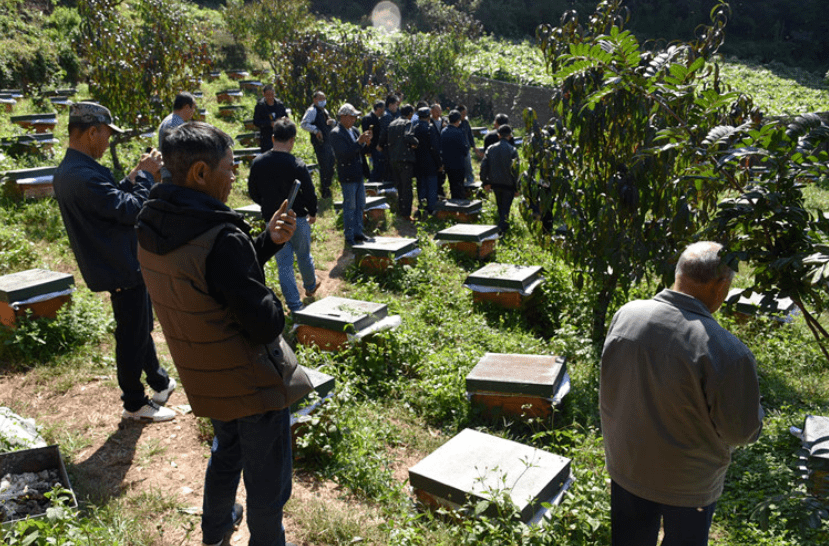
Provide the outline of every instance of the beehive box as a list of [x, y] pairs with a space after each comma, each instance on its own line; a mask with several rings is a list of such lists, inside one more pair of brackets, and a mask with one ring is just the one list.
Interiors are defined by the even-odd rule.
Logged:
[[244, 111], [244, 107], [240, 105], [223, 105], [219, 107], [217, 115], [220, 117], [228, 119], [234, 117], [238, 114]]
[[243, 162], [249, 163], [253, 161], [260, 153], [260, 147], [251, 147], [238, 149], [233, 150], [234, 160], [245, 161]]
[[226, 71], [227, 76], [231, 79], [236, 80], [242, 80], [247, 78], [251, 75], [246, 70], [238, 69], [239, 70], [234, 69], [235, 70], [230, 70]]
[[466, 199], [474, 199], [480, 195], [482, 190], [482, 183], [477, 180], [471, 183], [465, 183], [464, 188]]
[[335, 351], [348, 342], [348, 334], [356, 334], [388, 316], [387, 305], [381, 304], [331, 296], [313, 303], [292, 314], [297, 325], [296, 333], [298, 342], [306, 346], [315, 345], [321, 349]]
[[227, 89], [216, 92], [216, 99], [218, 103], [223, 103], [228, 104], [237, 102], [243, 97], [243, 93], [241, 89]]
[[[367, 196], [365, 200], [364, 215], [364, 220], [376, 222], [382, 220], [385, 216], [385, 210], [389, 208], [388, 202], [385, 196]], [[335, 210], [342, 211], [343, 203], [341, 200], [334, 203]]]
[[304, 436], [307, 431], [305, 424], [313, 415], [325, 398], [331, 394], [335, 387], [335, 378], [332, 376], [319, 371], [315, 369], [305, 367], [300, 365], [304, 370], [308, 376], [320, 401], [313, 404], [309, 404], [309, 396], [307, 395], [292, 405], [290, 409], [291, 415], [291, 425], [293, 450], [296, 454], [296, 440]]
[[235, 208], [234, 211], [242, 214], [250, 220], [262, 221], [261, 206], [258, 204], [254, 203], [252, 204]]
[[30, 114], [26, 115], [12, 116], [9, 120], [25, 129], [34, 129], [38, 133], [46, 133], [53, 130], [57, 123], [57, 113], [51, 112], [53, 113]]
[[384, 195], [388, 193], [397, 193], [397, 189], [394, 182], [390, 181], [372, 181], [370, 182], [365, 182], [365, 191], [367, 196], [377, 196]]
[[[57, 470], [61, 487], [67, 490], [71, 496], [71, 501], [67, 504], [72, 508], [77, 508], [78, 504], [67, 473], [64, 462], [57, 445], [5, 453], [0, 453], [0, 477], [10, 474], [17, 475], [32, 472], [37, 473], [46, 470]], [[17, 518], [3, 521], [3, 525], [11, 525], [23, 518]], [[28, 517], [36, 519], [44, 517], [45, 513]]]
[[[488, 500], [492, 491], [504, 491], [516, 506], [524, 523], [529, 522], [542, 503], [554, 497], [562, 488], [570, 475], [570, 459], [512, 441], [489, 435], [470, 429], [465, 429], [435, 451], [409, 469], [409, 480], [416, 497], [427, 506], [455, 509], [468, 501], [477, 502]], [[490, 516], [497, 515], [497, 507], [491, 505], [483, 514]]]
[[57, 311], [65, 304], [71, 300], [71, 288], [74, 284], [74, 279], [71, 274], [59, 273], [41, 269], [32, 269], [11, 274], [0, 276], [0, 323], [9, 327], [14, 327], [17, 321], [17, 317], [26, 315], [27, 310], [31, 311], [33, 317], [55, 318]]
[[803, 446], [806, 452], [805, 457], [801, 457], [805, 472], [805, 478], [807, 489], [812, 495], [825, 499], [829, 498], [829, 417], [808, 415], [805, 419], [803, 430]]
[[476, 199], [472, 200], [466, 199], [448, 199], [437, 201], [435, 209], [437, 218], [442, 219], [455, 219], [462, 222], [475, 222], [482, 209], [482, 201]]
[[242, 90], [255, 92], [260, 90], [264, 85], [263, 83], [257, 80], [243, 79], [245, 80], [239, 80], [239, 86]]
[[556, 356], [486, 353], [466, 377], [466, 387], [472, 404], [478, 408], [486, 417], [498, 417], [502, 415], [536, 417], [544, 419], [552, 417], [554, 409], [554, 401], [566, 374], [566, 358]]
[[235, 140], [240, 144], [247, 147], [257, 146], [259, 143], [259, 132], [249, 132], [237, 135]]
[[469, 275], [463, 284], [473, 290], [473, 302], [491, 302], [509, 309], [517, 309], [526, 304], [543, 280], [540, 276], [541, 266], [524, 266], [495, 263], [490, 263]]
[[374, 274], [386, 272], [393, 264], [413, 264], [417, 257], [413, 255], [418, 249], [418, 239], [395, 237], [376, 237], [369, 241], [363, 242], [352, 246], [358, 266], [365, 272]]
[[493, 253], [498, 236], [498, 227], [493, 225], [458, 224], [435, 233], [434, 239], [440, 245], [444, 245], [453, 250], [477, 259], [484, 259]]
[[57, 167], [51, 166], [28, 169], [24, 169], [8, 171], [1, 177], [5, 182], [4, 183], [8, 193], [12, 196], [19, 198], [30, 199], [54, 196], [53, 179]]

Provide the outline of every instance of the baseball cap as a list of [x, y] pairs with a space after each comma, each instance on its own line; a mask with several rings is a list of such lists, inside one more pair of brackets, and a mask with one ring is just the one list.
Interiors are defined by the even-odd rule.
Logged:
[[84, 101], [82, 102], [72, 103], [70, 107], [69, 118], [69, 123], [77, 123], [104, 124], [110, 127], [115, 133], [124, 133], [123, 130], [112, 123], [112, 116], [109, 109], [97, 103]]
[[338, 116], [348, 115], [353, 116], [358, 116], [362, 113], [356, 109], [356, 108], [349, 103], [344, 103], [338, 111]]

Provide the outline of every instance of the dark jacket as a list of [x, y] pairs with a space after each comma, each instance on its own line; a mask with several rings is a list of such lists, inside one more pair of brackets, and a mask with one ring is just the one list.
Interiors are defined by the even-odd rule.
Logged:
[[415, 137], [412, 125], [410, 120], [400, 116], [391, 123], [380, 142], [381, 147], [388, 151], [391, 162], [410, 163], [415, 163], [415, 149], [418, 144], [417, 138]]
[[415, 175], [419, 177], [422, 176], [436, 176], [441, 165], [439, 136], [436, 129], [427, 117], [426, 119], [419, 119], [414, 129], [414, 135], [418, 141], [418, 146], [416, 150]]
[[363, 132], [367, 131], [371, 127], [373, 130], [371, 140], [368, 147], [371, 150], [375, 150], [379, 143], [381, 135], [381, 131], [380, 118], [372, 111], [361, 119], [361, 127]]
[[[497, 131], [494, 130], [487, 133], [484, 138], [484, 144], [483, 146], [485, 151], [489, 146], [497, 143], [500, 139]], [[515, 146], [514, 138], [511, 134], [507, 140], [511, 145]]]
[[463, 118], [461, 121], [460, 127], [466, 136], [469, 144], [471, 148], [475, 147], [474, 135], [468, 120]]
[[384, 136], [392, 122], [396, 120], [402, 118], [399, 110], [393, 113], [387, 109], [384, 114], [380, 119], [380, 125], [379, 136], [382, 140]]
[[138, 174], [134, 185], [126, 178], [117, 184], [109, 169], [101, 165], [90, 156], [70, 148], [54, 174], [53, 186], [70, 243], [82, 275], [89, 289], [93, 291], [111, 291], [139, 286], [143, 282], [136, 254], [137, 244], [135, 233], [135, 222], [142, 205], [147, 198], [154, 181], [150, 174], [142, 171]]
[[342, 124], [338, 123], [332, 130], [330, 136], [330, 141], [336, 159], [337, 171], [340, 183], [353, 183], [360, 182], [364, 176], [362, 160], [362, 155], [364, 151], [364, 146], [356, 142], [358, 135], [352, 126], [351, 133], [354, 137], [353, 139], [347, 134], [348, 130]]
[[273, 243], [265, 230], [254, 241], [248, 234], [249, 227], [240, 215], [206, 194], [171, 184], [162, 184], [154, 187], [138, 219], [139, 258], [144, 269], [147, 286], [175, 364], [195, 415], [226, 421], [286, 407], [284, 386], [274, 364], [284, 323], [283, 306], [266, 284], [262, 266], [281, 246]]
[[271, 149], [272, 145], [272, 122], [288, 115], [285, 106], [279, 99], [275, 99], [273, 105], [268, 105], [263, 96], [257, 102], [254, 109], [253, 120], [254, 125], [259, 128], [260, 134], [260, 149], [263, 151]]
[[263, 219], [268, 222], [284, 200], [289, 196], [294, 180], [300, 180], [301, 186], [292, 208], [298, 217], [317, 216], [317, 198], [311, 177], [304, 162], [289, 153], [270, 150], [255, 158], [251, 165], [248, 184], [249, 194], [252, 200], [261, 206]]
[[508, 141], [501, 139], [498, 143], [494, 144], [487, 149], [484, 157], [481, 163], [480, 178], [483, 185], [505, 188], [517, 191], [517, 186], [519, 167], [519, 160], [517, 150]]
[[466, 157], [469, 152], [469, 145], [467, 141], [466, 136], [460, 128], [452, 125], [448, 125], [443, 129], [440, 140], [441, 152], [441, 158], [446, 169], [465, 169], [466, 165]]

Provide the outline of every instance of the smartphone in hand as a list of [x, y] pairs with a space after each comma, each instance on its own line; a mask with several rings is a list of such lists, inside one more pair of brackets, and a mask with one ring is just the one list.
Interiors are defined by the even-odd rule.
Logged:
[[295, 179], [288, 198], [288, 203], [286, 211], [291, 210], [294, 203], [299, 190], [301, 186], [301, 182], [297, 179]]

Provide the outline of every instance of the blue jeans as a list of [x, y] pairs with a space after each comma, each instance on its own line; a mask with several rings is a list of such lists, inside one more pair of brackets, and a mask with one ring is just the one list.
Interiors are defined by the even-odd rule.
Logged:
[[277, 252], [276, 257], [279, 279], [283, 297], [287, 306], [292, 312], [300, 309], [302, 305], [294, 273], [294, 255], [300, 272], [304, 288], [309, 291], [314, 288], [316, 280], [314, 262], [310, 252], [311, 236], [311, 228], [306, 217], [297, 217], [296, 222], [296, 227], [292, 238]]
[[363, 235], [363, 217], [365, 206], [365, 189], [363, 180], [361, 179], [357, 182], [341, 183], [343, 198], [343, 221], [345, 241], [351, 245], [355, 242], [354, 237]]
[[227, 421], [212, 420], [215, 435], [205, 477], [202, 525], [203, 541], [208, 544], [218, 543], [233, 525], [233, 508], [240, 476], [243, 472], [247, 496], [247, 524], [250, 531], [250, 546], [285, 546], [285, 535], [282, 520], [284, 506], [291, 496], [292, 464], [290, 421], [290, 410], [287, 408]]
[[641, 546], [656, 545], [661, 521], [664, 531], [662, 546], [704, 546], [708, 544], [708, 534], [716, 506], [716, 502], [704, 507], [676, 507], [653, 502], [634, 495], [620, 486], [615, 481], [611, 481], [611, 520], [612, 546]]
[[115, 345], [117, 376], [122, 395], [123, 406], [126, 411], [136, 411], [149, 402], [141, 378], [142, 372], [146, 374], [146, 380], [150, 387], [157, 391], [166, 389], [169, 381], [168, 374], [160, 365], [151, 335], [153, 328], [153, 315], [151, 303], [145, 284], [136, 287], [110, 292], [111, 304], [116, 325], [115, 332]]
[[437, 199], [437, 188], [438, 180], [436, 175], [430, 176], [417, 176], [417, 185], [418, 201], [421, 202], [425, 199], [427, 203], [427, 211], [431, 213], [435, 210]]
[[473, 149], [470, 149], [470, 153], [467, 153], [465, 160], [465, 166], [466, 164], [465, 172], [467, 186], [468, 185], [474, 184], [475, 178], [472, 166], [471, 157], [472, 152], [473, 154]]

